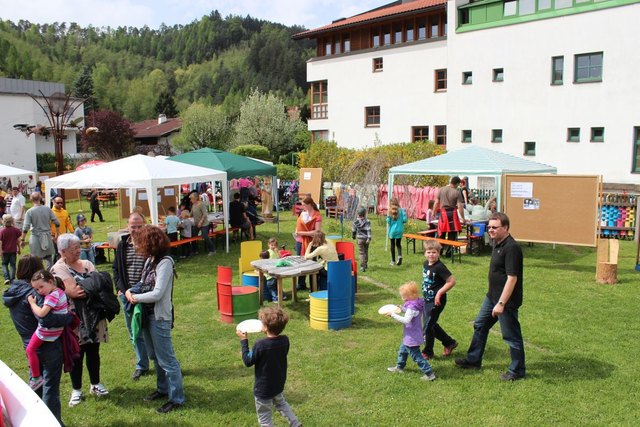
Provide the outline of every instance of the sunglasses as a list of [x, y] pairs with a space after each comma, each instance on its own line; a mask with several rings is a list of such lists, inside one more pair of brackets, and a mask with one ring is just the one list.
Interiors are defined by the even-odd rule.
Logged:
[[488, 226], [487, 228], [490, 230], [495, 230], [504, 226]]

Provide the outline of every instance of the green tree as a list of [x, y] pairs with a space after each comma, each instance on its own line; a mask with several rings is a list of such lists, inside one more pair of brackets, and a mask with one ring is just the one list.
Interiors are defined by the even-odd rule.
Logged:
[[85, 114], [87, 114], [97, 109], [98, 105], [95, 99], [92, 72], [92, 67], [86, 65], [83, 70], [74, 83], [73, 88], [73, 95], [86, 100], [84, 104]]
[[207, 147], [216, 149], [227, 150], [232, 131], [229, 121], [219, 108], [198, 103], [194, 103], [181, 114], [182, 124], [180, 135], [172, 140], [172, 144], [177, 150], [184, 151], [188, 151]]
[[270, 155], [269, 150], [265, 147], [258, 145], [251, 145], [242, 145], [234, 148], [229, 152], [243, 156], [248, 157], [265, 160], [270, 160]]
[[264, 94], [256, 89], [241, 105], [239, 118], [236, 123], [235, 128], [236, 135], [234, 145], [258, 144], [264, 146], [269, 150], [272, 160], [276, 160], [281, 155], [294, 150], [296, 143], [296, 134], [305, 125], [296, 117], [290, 118], [281, 99], [272, 94]]
[[163, 91], [159, 96], [155, 106], [155, 112], [157, 117], [160, 114], [164, 114], [168, 117], [177, 117], [178, 114], [174, 98], [169, 91]]

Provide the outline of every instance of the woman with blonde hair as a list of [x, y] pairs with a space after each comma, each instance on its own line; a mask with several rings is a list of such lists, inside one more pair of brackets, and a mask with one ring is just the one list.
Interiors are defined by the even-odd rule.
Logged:
[[339, 259], [335, 246], [327, 241], [325, 235], [322, 231], [318, 231], [313, 234], [312, 242], [307, 247], [305, 254], [305, 259], [315, 259], [322, 264], [324, 268], [318, 272], [318, 284], [319, 290], [325, 290], [327, 285], [327, 265], [328, 261], [338, 261]]
[[[398, 265], [398, 266], [402, 264], [402, 252], [401, 241], [404, 230], [404, 225], [407, 221], [407, 216], [405, 210], [401, 208], [397, 197], [391, 198], [387, 216], [388, 236], [391, 243], [391, 266]], [[395, 254], [397, 248], [398, 254], [398, 259], [397, 264]]]

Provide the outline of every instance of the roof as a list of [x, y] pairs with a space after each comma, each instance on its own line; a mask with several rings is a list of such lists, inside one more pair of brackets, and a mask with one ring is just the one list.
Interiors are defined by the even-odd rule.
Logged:
[[379, 21], [391, 17], [406, 14], [412, 14], [417, 11], [432, 8], [438, 6], [446, 6], [447, 0], [413, 0], [415, 1], [403, 2], [397, 1], [389, 4], [345, 19], [337, 20], [328, 25], [296, 34], [292, 37], [295, 39], [309, 38], [319, 34], [346, 27], [350, 27], [372, 21]]
[[25, 94], [29, 94], [35, 96], [41, 96], [40, 91], [46, 96], [50, 96], [56, 93], [65, 93], [65, 85], [61, 83], [28, 80], [5, 78], [0, 78], [0, 93]]
[[158, 119], [153, 119], [135, 123], [131, 126], [134, 132], [134, 138], [152, 138], [165, 136], [181, 129], [182, 123], [180, 118], [167, 118], [164, 123], [158, 124]]
[[476, 146], [472, 146], [415, 162], [394, 167], [389, 170], [389, 175], [406, 175], [410, 174], [423, 175], [501, 175], [507, 173], [557, 173], [557, 169], [552, 166], [536, 162], [500, 152]]
[[225, 171], [227, 174], [227, 179], [231, 179], [252, 176], [274, 176], [278, 173], [276, 167], [271, 164], [267, 164], [261, 161], [224, 151], [208, 148], [204, 148], [174, 156], [169, 158], [170, 160], [213, 169]]

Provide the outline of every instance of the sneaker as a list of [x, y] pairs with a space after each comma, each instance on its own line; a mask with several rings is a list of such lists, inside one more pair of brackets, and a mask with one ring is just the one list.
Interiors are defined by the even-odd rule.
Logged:
[[398, 259], [397, 265], [399, 266], [402, 265], [402, 256], [399, 256]]
[[80, 390], [74, 390], [76, 389], [72, 390], [71, 397], [69, 401], [69, 407], [73, 408], [74, 407], [78, 405], [82, 400], [84, 396], [83, 397], [83, 392]]
[[428, 354], [423, 352], [422, 354], [421, 352], [422, 358], [426, 360], [430, 360], [434, 357], [432, 355], [428, 355]]
[[396, 264], [396, 262], [395, 261], [391, 261], [390, 264], [390, 266], [395, 266]]
[[102, 383], [100, 383], [95, 385], [91, 385], [90, 390], [90, 394], [92, 394], [99, 397], [108, 395], [109, 393], [110, 392], [106, 389]]
[[450, 356], [452, 354], [453, 350], [457, 348], [458, 346], [458, 342], [455, 342], [449, 346], [446, 346], [444, 347], [443, 356], [446, 357]]
[[43, 376], [38, 376], [40, 377], [31, 378], [29, 382], [29, 385], [32, 390], [37, 390], [43, 386], [44, 380]]
[[394, 367], [389, 367], [386, 369], [390, 372], [395, 373], [404, 373], [404, 369], [402, 368], [396, 367], [398, 366], [392, 366]]
[[434, 373], [432, 372], [428, 374], [424, 374], [420, 379], [426, 381], [432, 381], [436, 380], [436, 377]]
[[455, 359], [455, 364], [459, 367], [463, 369], [479, 369], [481, 368], [480, 364], [475, 364], [470, 362], [466, 359]]
[[366, 267], [361, 267], [360, 270], [363, 274], [366, 270]]
[[524, 376], [522, 375], [518, 375], [509, 371], [500, 375], [500, 380], [503, 381], [516, 381], [524, 378]]

